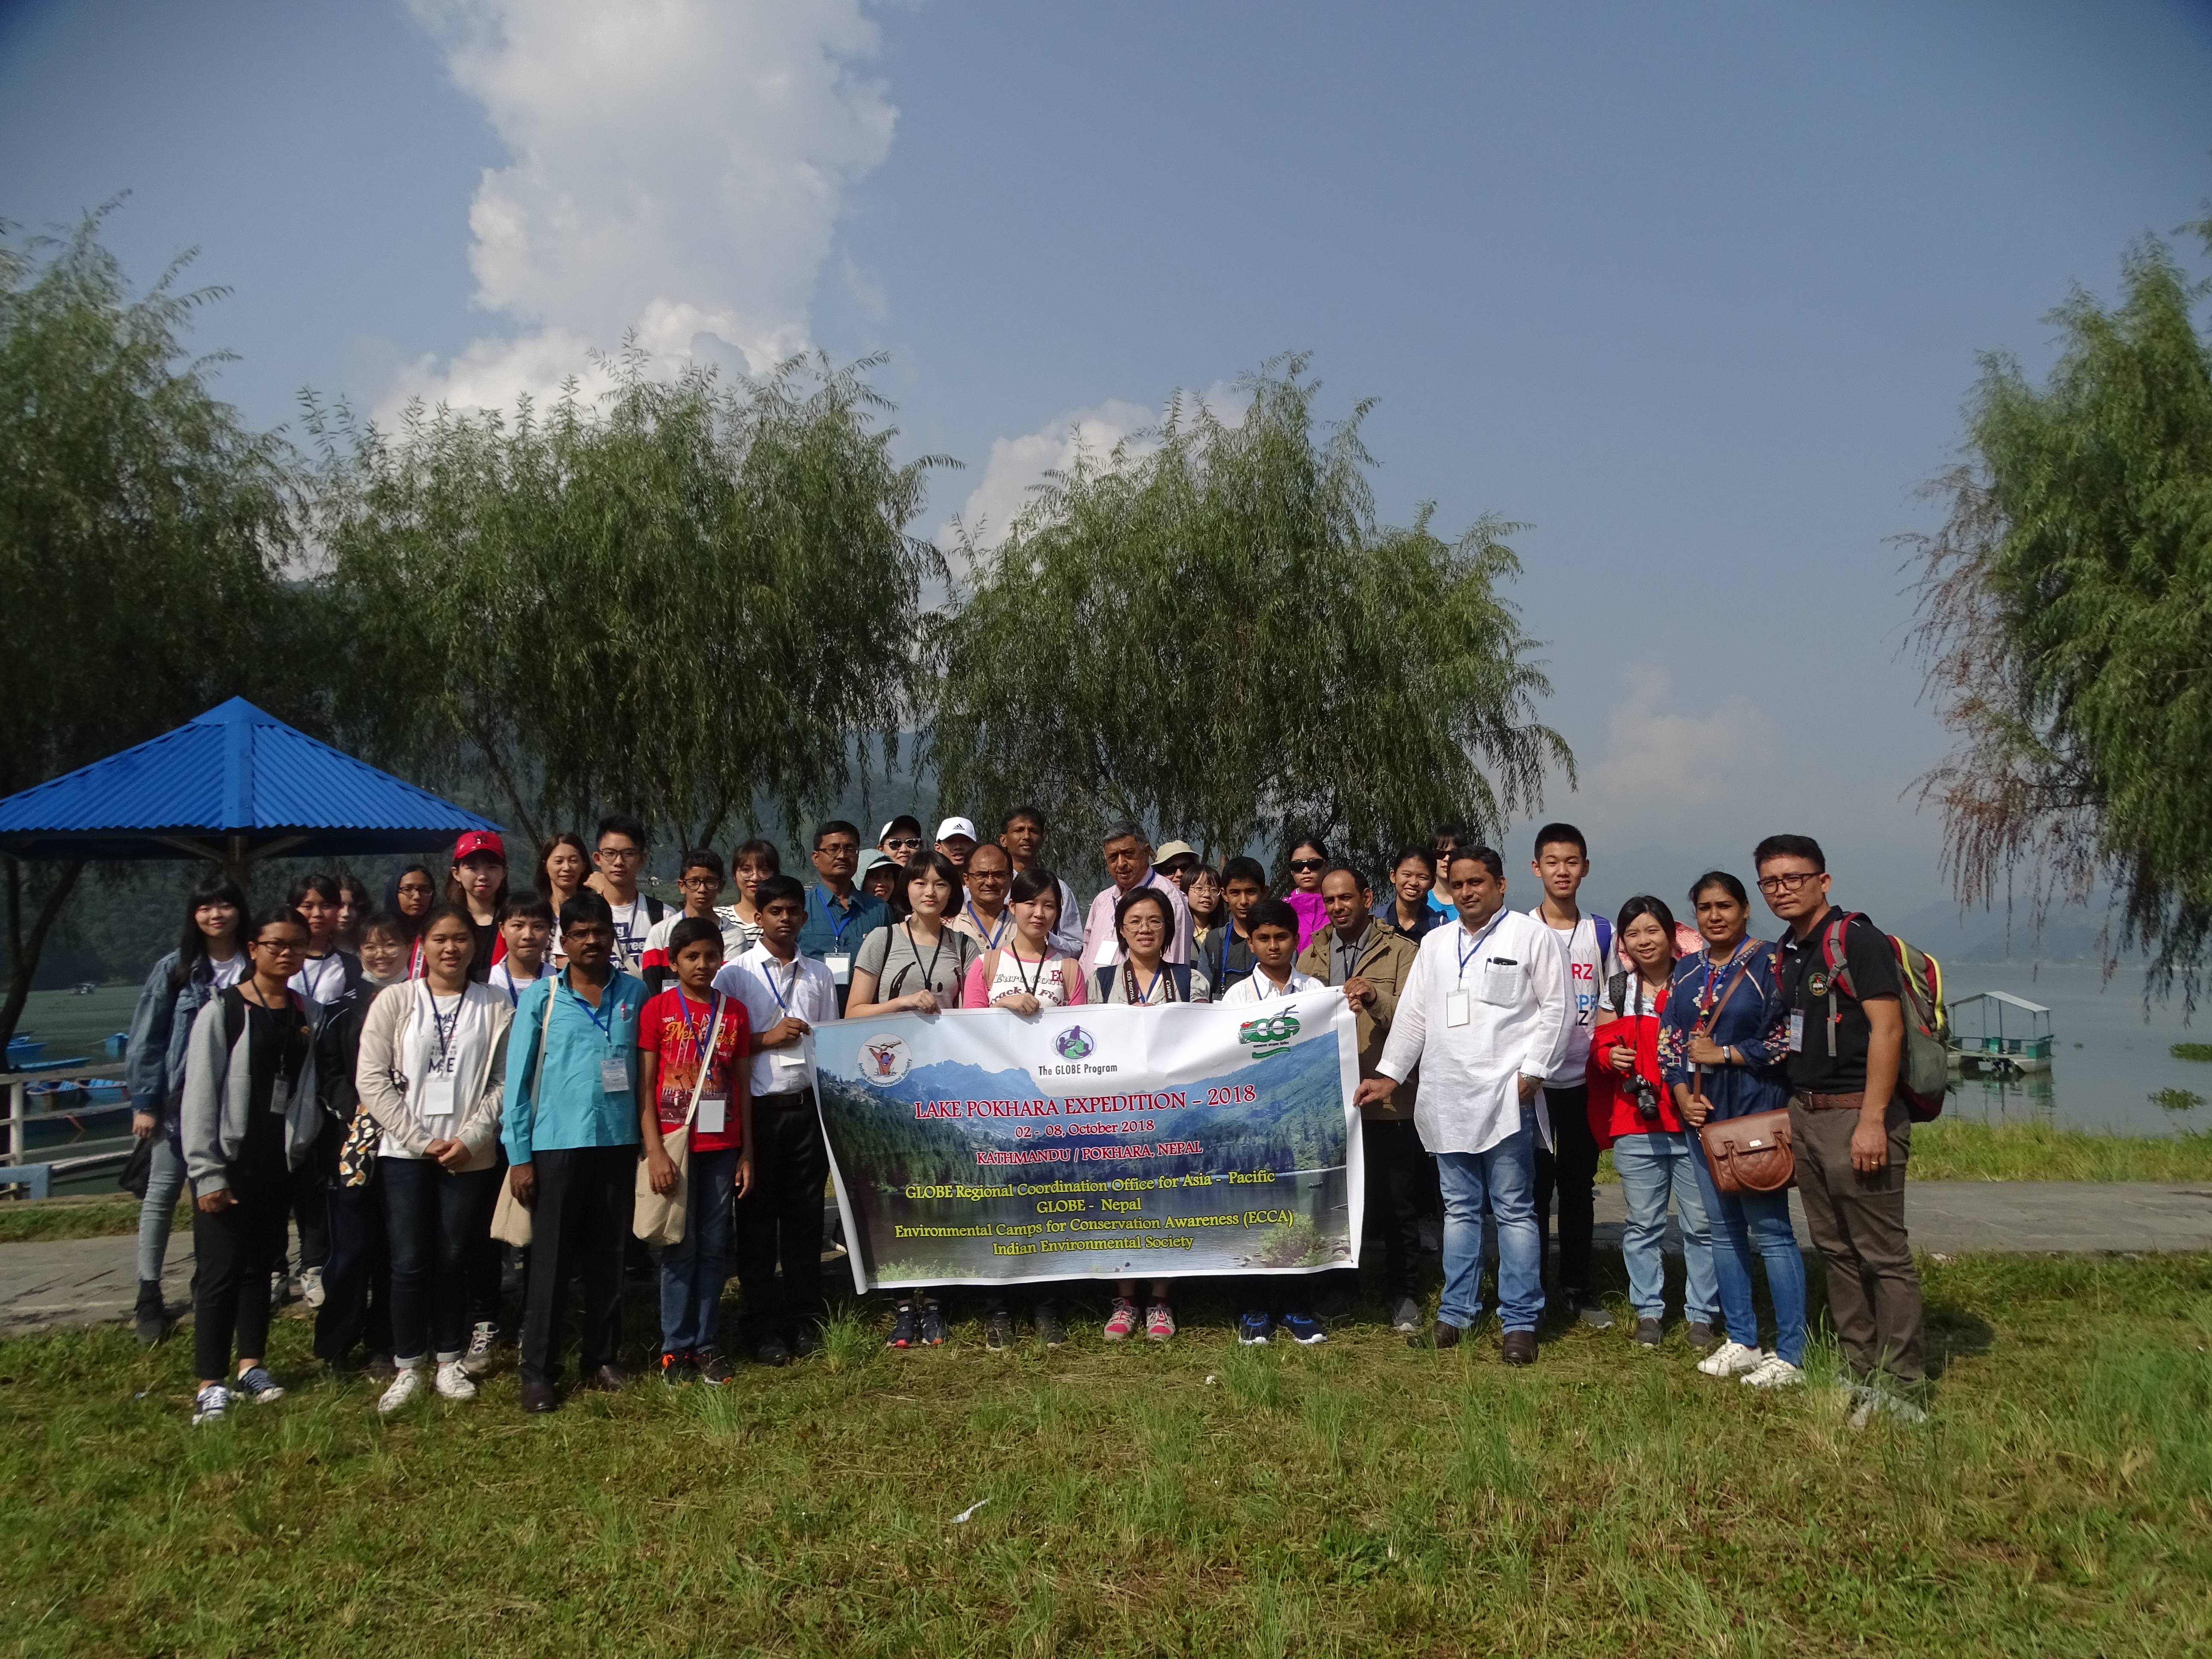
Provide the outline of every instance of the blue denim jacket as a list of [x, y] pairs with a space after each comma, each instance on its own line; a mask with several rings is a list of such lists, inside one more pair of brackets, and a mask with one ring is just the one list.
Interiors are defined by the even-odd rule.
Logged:
[[171, 980], [179, 956], [173, 949], [161, 958], [144, 981], [135, 1007], [125, 1050], [125, 1082], [133, 1111], [149, 1114], [165, 1122], [171, 1119], [183, 1087], [185, 1054], [194, 1016], [214, 994], [212, 976], [204, 956], [184, 986], [173, 988]]

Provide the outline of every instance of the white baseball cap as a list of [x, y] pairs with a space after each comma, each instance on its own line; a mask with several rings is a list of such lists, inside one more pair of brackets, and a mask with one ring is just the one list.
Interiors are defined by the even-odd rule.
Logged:
[[935, 841], [941, 842], [957, 836], [963, 836], [972, 842], [980, 840], [974, 822], [964, 817], [951, 817], [943, 820], [937, 828]]

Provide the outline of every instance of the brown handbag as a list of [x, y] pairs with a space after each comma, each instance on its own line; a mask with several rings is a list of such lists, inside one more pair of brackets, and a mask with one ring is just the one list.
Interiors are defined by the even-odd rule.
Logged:
[[1778, 1191], [1796, 1184], [1790, 1113], [1784, 1109], [1751, 1114], [1728, 1120], [1710, 1120], [1697, 1131], [1716, 1187], [1722, 1193]]

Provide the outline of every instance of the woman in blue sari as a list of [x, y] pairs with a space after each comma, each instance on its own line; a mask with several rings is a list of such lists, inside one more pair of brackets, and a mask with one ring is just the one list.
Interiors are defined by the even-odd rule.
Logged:
[[[1690, 893], [1705, 948], [1678, 963], [1662, 1017], [1659, 1059], [1682, 1118], [1692, 1127], [1691, 1162], [1708, 1211], [1719, 1297], [1729, 1338], [1698, 1364], [1703, 1373], [1769, 1389], [1802, 1382], [1807, 1291], [1804, 1266], [1791, 1225], [1787, 1191], [1723, 1193], [1717, 1188], [1694, 1127], [1788, 1106], [1786, 1012], [1775, 980], [1773, 949], [1747, 936], [1749, 907], [1747, 890], [1733, 875], [1714, 870], [1698, 878]], [[1754, 1254], [1763, 1260], [1777, 1322], [1774, 1347], [1761, 1352], [1750, 1268]]]

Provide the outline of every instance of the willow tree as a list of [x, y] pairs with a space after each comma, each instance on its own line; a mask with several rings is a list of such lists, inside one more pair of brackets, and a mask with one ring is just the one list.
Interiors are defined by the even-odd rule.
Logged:
[[842, 790], [872, 736], [896, 748], [898, 710], [912, 698], [922, 584], [944, 571], [940, 556], [904, 530], [921, 506], [929, 459], [898, 463], [864, 362], [843, 369], [795, 359], [763, 380], [726, 380], [706, 368], [661, 380], [633, 353], [615, 362], [616, 385], [597, 402], [571, 386], [542, 415], [525, 398], [512, 414], [410, 407], [391, 435], [318, 410], [311, 422], [327, 444], [320, 529], [331, 558], [329, 581], [351, 635], [344, 720], [365, 747], [477, 799], [533, 839], [613, 810], [634, 811], [684, 846], [712, 841], [769, 802], [792, 821]]
[[[223, 290], [179, 289], [183, 259], [138, 294], [99, 237], [99, 213], [66, 240], [0, 235], [0, 613], [10, 632], [6, 718], [0, 720], [0, 795], [10, 794], [170, 729], [235, 692], [276, 703], [301, 652], [295, 628], [304, 608], [279, 574], [295, 530], [288, 453], [275, 438], [249, 430], [210, 390], [208, 370], [224, 356], [190, 356], [181, 339], [193, 316]], [[39, 865], [3, 859], [9, 983], [0, 1012], [0, 1043], [14, 1032], [50, 932], [84, 872], [82, 861]]]
[[1340, 425], [1319, 426], [1303, 356], [1275, 361], [1239, 383], [1243, 412], [1227, 419], [1201, 402], [1174, 401], [1159, 431], [1102, 457], [1084, 455], [1035, 491], [994, 548], [965, 542], [969, 581], [939, 627], [926, 751], [946, 802], [988, 815], [1030, 799], [1058, 815], [1070, 852], [1122, 817], [1193, 841], [1207, 856], [1308, 833], [1372, 861], [1451, 817], [1493, 832], [1508, 815], [1539, 799], [1547, 766], [1572, 770], [1566, 745], [1533, 715], [1547, 687], [1513, 607], [1498, 591], [1519, 568], [1499, 521], [1485, 518], [1449, 543], [1435, 533], [1427, 507], [1406, 528], [1377, 523], [1359, 431], [1366, 403]]
[[1990, 355], [1970, 407], [1966, 459], [1929, 487], [1950, 504], [1945, 527], [1922, 543], [1918, 639], [1941, 716], [1958, 738], [1953, 754], [1923, 782], [1944, 814], [1948, 870], [1962, 902], [1990, 903], [2017, 878], [2034, 919], [2107, 886], [2116, 900], [2118, 946], [2141, 946], [2152, 959], [2151, 989], [2164, 994], [2179, 975], [2185, 1000], [2193, 1006], [2212, 933], [2212, 350], [2191, 317], [2208, 288], [2190, 279], [2165, 244], [2150, 240], [2126, 258], [2120, 303], [2108, 310], [2079, 290], [2055, 313], [2064, 348], [2040, 389], [2008, 355]]

